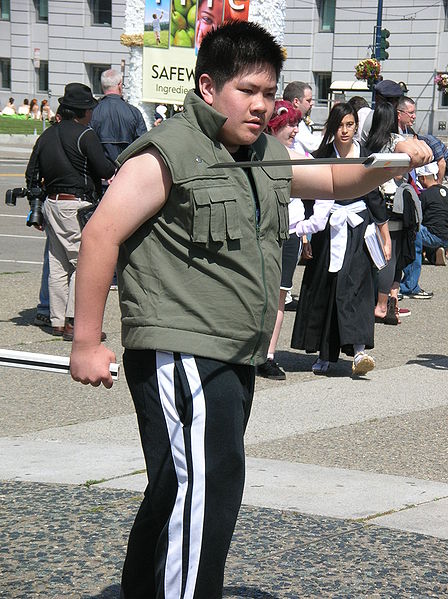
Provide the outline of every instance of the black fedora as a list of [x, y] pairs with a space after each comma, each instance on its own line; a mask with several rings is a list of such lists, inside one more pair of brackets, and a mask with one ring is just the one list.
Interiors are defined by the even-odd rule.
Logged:
[[58, 99], [60, 104], [69, 108], [84, 109], [92, 109], [99, 103], [93, 96], [90, 87], [80, 83], [70, 83], [65, 86], [64, 96]]

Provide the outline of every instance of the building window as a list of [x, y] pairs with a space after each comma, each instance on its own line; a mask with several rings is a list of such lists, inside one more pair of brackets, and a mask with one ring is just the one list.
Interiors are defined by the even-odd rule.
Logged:
[[9, 21], [10, 19], [10, 0], [0, 0], [0, 20], [4, 20]]
[[10, 59], [0, 59], [1, 78], [1, 82], [0, 89], [11, 89], [11, 66]]
[[36, 10], [36, 18], [38, 22], [48, 22], [48, 0], [34, 0], [34, 2]]
[[90, 86], [94, 95], [102, 95], [103, 93], [101, 86], [101, 75], [103, 71], [111, 69], [111, 64], [88, 64], [87, 68], [90, 84]]
[[37, 69], [38, 81], [38, 92], [48, 92], [48, 62], [41, 60], [39, 68]]
[[444, 108], [448, 108], [448, 94], [447, 94], [443, 92], [439, 92], [439, 107]]
[[90, 0], [93, 24], [99, 25], [112, 26], [112, 4], [111, 0]]
[[444, 0], [443, 4], [444, 6], [444, 31], [448, 31], [448, 0]]
[[320, 0], [318, 4], [319, 20], [319, 30], [322, 32], [334, 32], [335, 16], [336, 0]]
[[331, 73], [319, 73], [315, 72], [314, 75], [316, 94], [316, 103], [319, 105], [328, 105], [328, 95], [330, 90], [331, 80]]

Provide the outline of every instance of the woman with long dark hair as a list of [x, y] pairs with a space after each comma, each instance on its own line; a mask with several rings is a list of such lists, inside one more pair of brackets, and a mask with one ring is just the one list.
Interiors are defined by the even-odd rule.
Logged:
[[[305, 268], [291, 343], [292, 347], [312, 353], [319, 352], [319, 356], [311, 370], [316, 374], [324, 374], [328, 371], [330, 362], [336, 362], [341, 351], [354, 357], [352, 371], [354, 375], [363, 375], [374, 368], [375, 362], [365, 351], [374, 347], [374, 291], [373, 266], [364, 241], [364, 235], [368, 224], [374, 220], [382, 229], [386, 219], [384, 204], [378, 190], [353, 200], [334, 201], [325, 229], [313, 235], [311, 242], [313, 259], [308, 262]], [[367, 154], [354, 139], [358, 124], [357, 113], [349, 103], [338, 103], [331, 109], [321, 145], [315, 153], [314, 157], [358, 157]], [[386, 253], [390, 246], [386, 243]]]
[[[403, 268], [412, 260], [415, 253], [414, 247], [415, 233], [417, 226], [415, 215], [418, 211], [419, 202], [415, 191], [407, 181], [407, 177], [388, 181], [379, 188], [385, 202], [391, 241], [391, 256], [387, 266], [378, 273], [377, 283], [378, 287], [378, 296], [375, 308], [375, 318], [376, 322], [388, 325], [400, 325], [400, 311], [398, 307], [398, 295]], [[397, 142], [404, 139], [398, 133], [398, 121], [396, 109], [390, 103], [382, 103], [376, 107], [373, 116], [371, 129], [366, 142], [366, 147], [369, 152], [392, 152]], [[410, 315], [409, 311], [402, 310], [401, 316]]]

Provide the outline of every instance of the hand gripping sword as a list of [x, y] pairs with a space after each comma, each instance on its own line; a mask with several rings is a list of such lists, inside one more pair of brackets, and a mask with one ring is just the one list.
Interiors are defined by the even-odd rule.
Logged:
[[[70, 374], [70, 361], [69, 357], [10, 350], [0, 349], [0, 366], [20, 368], [56, 373]], [[120, 365], [116, 363], [110, 363], [109, 367], [113, 380], [118, 380], [119, 371]]]

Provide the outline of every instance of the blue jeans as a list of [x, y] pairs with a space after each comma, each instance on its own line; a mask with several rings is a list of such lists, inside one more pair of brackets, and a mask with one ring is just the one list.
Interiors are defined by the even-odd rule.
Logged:
[[418, 283], [421, 271], [422, 255], [423, 246], [430, 248], [448, 247], [448, 240], [444, 240], [433, 234], [422, 224], [416, 235], [415, 245], [416, 253], [416, 257], [414, 261], [404, 268], [403, 272], [403, 276], [400, 287], [400, 291], [404, 294], [411, 294], [420, 292], [421, 289]]
[[49, 273], [49, 247], [48, 237], [47, 237], [44, 250], [44, 257], [42, 273], [41, 280], [41, 285], [39, 295], [39, 303], [37, 307], [37, 312], [44, 315], [50, 316], [49, 299], [49, 289], [48, 285]]

